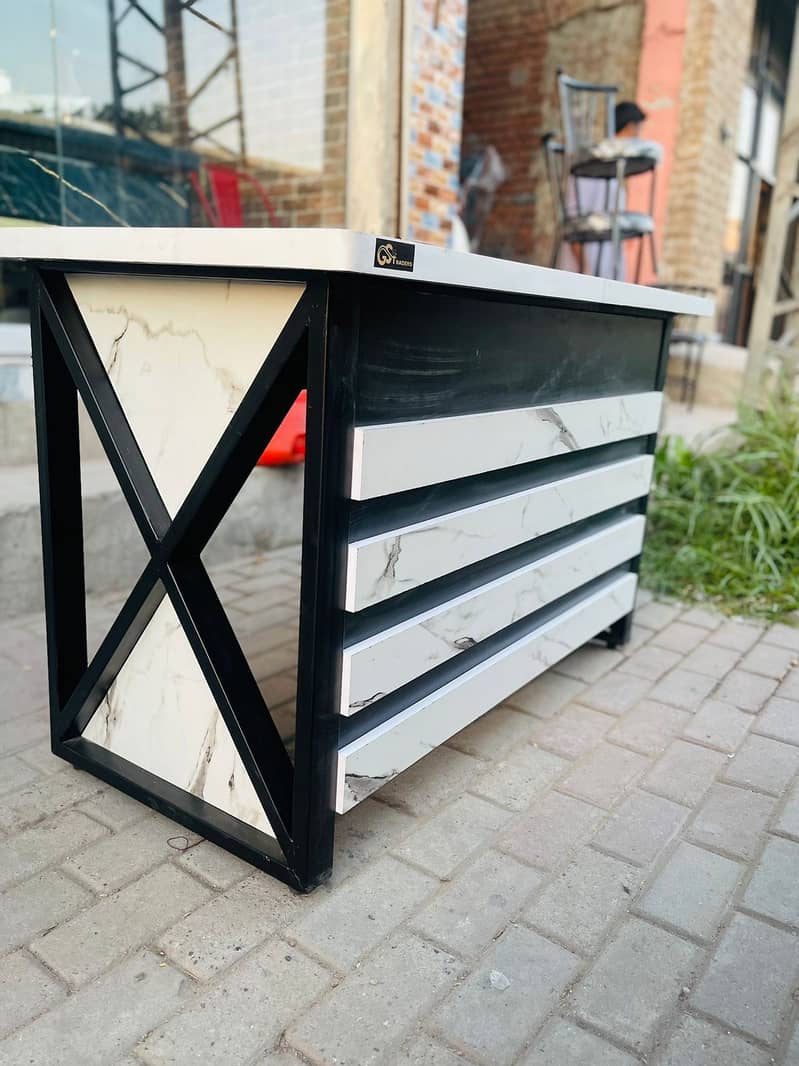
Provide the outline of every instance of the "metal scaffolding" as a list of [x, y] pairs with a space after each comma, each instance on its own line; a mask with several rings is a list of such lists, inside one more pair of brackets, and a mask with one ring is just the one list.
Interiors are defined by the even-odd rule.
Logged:
[[[155, 140], [127, 104], [129, 95], [149, 85], [161, 81], [167, 86], [172, 143], [178, 148], [197, 149], [200, 141], [208, 142], [242, 166], [246, 161], [246, 150], [236, 0], [228, 0], [228, 25], [223, 25], [199, 10], [202, 0], [162, 0], [161, 22], [146, 8], [141, 0], [108, 0], [113, 97], [113, 122], [118, 136], [125, 137], [132, 133], [146, 140]], [[228, 43], [222, 57], [203, 76], [191, 92], [187, 87], [184, 39], [184, 14], [198, 19], [223, 35]], [[235, 110], [205, 128], [199, 128], [192, 120], [193, 105], [213, 86], [229, 67], [232, 67], [235, 90]], [[157, 69], [147, 57], [136, 56], [129, 32], [133, 19], [144, 20], [164, 38], [166, 62], [164, 71]], [[213, 135], [235, 124], [236, 147], [232, 149]], [[141, 79], [123, 85], [121, 66], [125, 62], [142, 73]]]

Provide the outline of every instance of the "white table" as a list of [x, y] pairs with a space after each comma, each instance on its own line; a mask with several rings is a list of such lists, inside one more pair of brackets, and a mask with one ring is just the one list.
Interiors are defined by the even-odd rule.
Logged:
[[[42, 507], [53, 751], [306, 891], [330, 874], [336, 812], [344, 812], [571, 651], [600, 634], [612, 645], [626, 640], [633, 608], [672, 316], [711, 313], [708, 300], [342, 231], [61, 229], [14, 229], [0, 233], [0, 256], [30, 261], [33, 271], [33, 342]], [[309, 390], [295, 740], [292, 754], [270, 714], [199, 556], [300, 388]], [[77, 395], [88, 409], [151, 556], [97, 654], [87, 655]]]

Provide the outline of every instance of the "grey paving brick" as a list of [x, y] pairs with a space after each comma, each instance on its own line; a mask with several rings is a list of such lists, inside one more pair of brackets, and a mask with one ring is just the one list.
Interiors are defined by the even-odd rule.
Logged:
[[88, 796], [100, 793], [107, 789], [106, 785], [90, 775], [76, 770], [67, 770], [62, 773], [47, 776], [23, 788], [17, 793], [6, 795], [0, 802], [0, 828], [7, 832], [17, 832], [65, 809], [72, 806]]
[[48, 689], [47, 670], [42, 666], [22, 666], [0, 654], [0, 690], [3, 694], [3, 698], [0, 702], [0, 720], [11, 719], [27, 708], [41, 708], [46, 706], [48, 701]]
[[44, 711], [33, 713], [29, 710], [24, 713], [6, 721], [0, 722], [0, 755], [12, 754], [46, 738], [49, 732], [46, 713]]
[[395, 854], [440, 877], [446, 877], [466, 858], [493, 837], [510, 818], [510, 813], [472, 795], [465, 795], [443, 809], [413, 833], [395, 849]]
[[515, 823], [499, 837], [498, 846], [504, 851], [532, 865], [549, 870], [558, 869], [566, 863], [570, 854], [578, 844], [588, 838], [605, 815], [603, 811], [578, 799], [553, 791], [541, 801], [527, 817]]
[[470, 788], [473, 793], [511, 810], [524, 811], [535, 799], [546, 791], [557, 781], [569, 763], [555, 754], [528, 744], [522, 746], [505, 760], [496, 762], [476, 779]]
[[678, 652], [662, 647], [655, 643], [649, 643], [632, 654], [618, 667], [618, 671], [635, 675], [653, 682], [659, 679], [680, 662], [681, 656]]
[[584, 954], [592, 954], [597, 950], [607, 930], [629, 906], [643, 880], [641, 871], [617, 859], [607, 856], [584, 846], [577, 853], [569, 865], [538, 894], [524, 913], [524, 919], [544, 935], [554, 937], [573, 951]]
[[367, 1066], [392, 1061], [393, 1051], [408, 1037], [417, 1032], [418, 1021], [444, 994], [462, 971], [461, 965], [449, 954], [414, 936], [398, 934], [374, 953], [358, 968], [352, 970], [342, 982], [309, 1010], [287, 1033], [288, 1043], [314, 1062], [332, 1062], [340, 1066]]
[[3, 959], [0, 968], [0, 1039], [28, 1022], [63, 999], [67, 993], [67, 989], [24, 951], [17, 951]]
[[629, 654], [641, 647], [654, 636], [655, 631], [639, 624], [634, 619], [628, 640], [624, 647], [624, 651]]
[[108, 830], [79, 812], [67, 810], [18, 834], [0, 842], [0, 888], [25, 879], [108, 834]]
[[694, 650], [707, 637], [707, 632], [703, 627], [680, 620], [671, 623], [655, 635], [654, 642], [660, 646], [678, 652], [686, 654]]
[[306, 915], [298, 916], [287, 935], [332, 967], [341, 970], [348, 969], [387, 936], [433, 893], [438, 884], [436, 880], [388, 856], [384, 856], [336, 890], [316, 902]]
[[726, 753], [734, 753], [741, 745], [752, 722], [752, 716], [721, 700], [706, 700], [684, 729], [683, 734], [687, 739], [696, 741], [718, 749]]
[[530, 717], [507, 706], [500, 706], [493, 709], [447, 741], [448, 746], [470, 755], [485, 759], [499, 758], [529, 737], [534, 727]]
[[578, 698], [586, 687], [584, 682], [548, 670], [511, 696], [507, 701], [511, 706], [540, 718], [550, 718], [570, 702]]
[[556, 1017], [545, 1026], [529, 1053], [521, 1059], [520, 1066], [585, 1066], [637, 1066], [638, 1059], [608, 1043], [603, 1039], [565, 1019]]
[[681, 610], [680, 605], [653, 600], [636, 611], [636, 619], [639, 623], [655, 630], [660, 630], [667, 626], [679, 616]]
[[199, 906], [209, 895], [209, 890], [188, 875], [169, 864], [164, 864], [127, 887], [97, 903], [33, 942], [30, 947], [54, 972], [76, 987], [97, 976], [128, 952], [147, 943], [179, 916]]
[[464, 1048], [496, 1066], [509, 1066], [519, 1054], [531, 1035], [557, 1003], [560, 996], [577, 975], [580, 963], [575, 955], [529, 930], [511, 925], [498, 939], [477, 968], [448, 997], [430, 1022], [433, 1031], [447, 1041]]
[[723, 774], [723, 780], [732, 783], [754, 788], [775, 795], [780, 795], [788, 786], [799, 769], [799, 748], [757, 735], [750, 735], [744, 742], [740, 749]]
[[765, 632], [763, 639], [769, 643], [779, 646], [788, 648], [799, 653], [799, 627], [786, 625], [781, 623], [770, 626]]
[[[189, 1008], [171, 1018], [145, 1038], [135, 1051], [145, 1062], [154, 1066], [184, 1066], [189, 1063], [210, 1066], [248, 1062], [258, 1052], [274, 1046], [285, 1027], [325, 990], [329, 983], [329, 974], [317, 963], [280, 940], [273, 940], [244, 960], [208, 989], [203, 989]], [[235, 1010], [235, 1020], [231, 1018], [231, 1010]]]
[[633, 917], [627, 919], [574, 992], [573, 1007], [578, 1017], [599, 1030], [641, 1052], [648, 1051], [658, 1028], [676, 1005], [682, 988], [690, 982], [700, 957], [699, 951], [684, 940]]
[[56, 756], [52, 753], [49, 739], [37, 743], [19, 752], [18, 757], [28, 765], [41, 774], [60, 772], [68, 768], [69, 764], [64, 760]]
[[78, 805], [77, 808], [116, 832], [152, 814], [152, 809], [128, 796], [115, 788], [108, 788]]
[[415, 816], [428, 815], [446, 801], [462, 793], [483, 769], [485, 764], [476, 758], [446, 746], [442, 746], [435, 749], [389, 782], [378, 791], [375, 798], [381, 802], [394, 806]]
[[0, 759], [0, 796], [9, 793], [14, 793], [23, 788], [39, 776], [37, 772], [17, 755], [12, 755]]
[[775, 697], [769, 700], [764, 710], [758, 717], [756, 723], [752, 726], [755, 732], [799, 746], [799, 701], [791, 700], [779, 697]]
[[772, 1042], [778, 1034], [790, 1003], [792, 990], [799, 975], [799, 940], [795, 934], [778, 929], [745, 915], [735, 914], [722, 938], [703, 977], [698, 983], [690, 1000], [696, 1008], [765, 1042]]
[[203, 840], [183, 852], [177, 861], [180, 866], [217, 890], [224, 890], [253, 873], [251, 865], [207, 840]]
[[763, 633], [763, 626], [755, 623], [732, 620], [726, 620], [722, 625], [715, 629], [709, 639], [718, 645], [734, 649], [740, 652], [745, 652], [754, 645]]
[[749, 672], [781, 680], [796, 661], [796, 652], [790, 649], [779, 647], [761, 640], [757, 645], [748, 652], [741, 662], [741, 668]]
[[403, 812], [369, 798], [359, 804], [345, 815], [336, 819], [335, 851], [332, 876], [329, 884], [338, 884], [369, 860], [390, 848], [399, 845], [418, 825], [417, 819]]
[[768, 797], [739, 788], [717, 783], [713, 786], [688, 831], [689, 838], [695, 842], [719, 849], [737, 858], [752, 859], [758, 850], [761, 835], [764, 831], [775, 806], [775, 801]]
[[788, 925], [799, 926], [799, 844], [784, 839], [770, 839], [767, 843], [742, 900], [742, 906], [757, 913]]
[[737, 885], [744, 871], [740, 864], [685, 842], [680, 842], [661, 871], [636, 905], [636, 911], [698, 938], [709, 939], [714, 935], [732, 899]]
[[682, 1014], [678, 1025], [667, 1041], [657, 1061], [659, 1066], [766, 1066], [774, 1060], [765, 1052], [753, 1046], [737, 1035], [722, 1030], [704, 1020]]
[[717, 698], [742, 709], [754, 713], [760, 711], [777, 686], [776, 680], [737, 669], [728, 674], [716, 694]]
[[540, 874], [510, 857], [492, 851], [481, 856], [445, 886], [411, 921], [411, 926], [425, 937], [443, 945], [448, 950], [462, 957], [472, 957], [485, 947], [506, 925], [542, 881]]
[[67, 919], [80, 908], [89, 904], [94, 898], [90, 892], [57, 870], [46, 870], [38, 875], [4, 892], [0, 906], [0, 954], [26, 943], [39, 934]]
[[464, 1059], [459, 1055], [443, 1047], [428, 1036], [422, 1035], [413, 1041], [407, 1048], [392, 1054], [392, 1066], [464, 1066]]
[[201, 838], [196, 834], [157, 814], [150, 815], [126, 829], [106, 838], [76, 855], [66, 864], [68, 871], [95, 891], [105, 893], [113, 891], [168, 858], [177, 857], [186, 845], [198, 842]]
[[300, 896], [281, 883], [263, 873], [257, 871], [196, 909], [163, 933], [158, 942], [160, 948], [183, 969], [198, 979], [206, 980], [241, 959], [248, 952], [313, 905], [317, 898], [310, 899]]
[[794, 1026], [793, 1034], [785, 1051], [783, 1066], [799, 1066], [799, 1024]]
[[635, 792], [624, 801], [594, 838], [596, 845], [634, 864], [646, 865], [652, 862], [679, 830], [689, 815], [691, 810], [662, 797], [644, 792]]
[[630, 709], [650, 691], [652, 684], [650, 680], [629, 674], [613, 671], [591, 686], [578, 697], [580, 703], [608, 714], [621, 715]]
[[781, 682], [777, 691], [777, 695], [785, 699], [799, 701], [799, 669], [793, 667]]
[[561, 787], [566, 791], [600, 806], [610, 807], [650, 765], [649, 761], [643, 756], [620, 747], [602, 742], [562, 780]]
[[288, 1051], [277, 1051], [275, 1052], [269, 1052], [263, 1057], [257, 1059], [254, 1066], [303, 1066], [302, 1060], [296, 1055]]
[[681, 740], [674, 740], [643, 780], [643, 787], [687, 806], [694, 806], [699, 803], [721, 769], [728, 764], [724, 755]]
[[599, 644], [586, 644], [559, 662], [554, 668], [555, 672], [589, 684], [593, 683], [623, 661], [624, 657], [622, 653]]
[[123, 1056], [133, 1043], [164, 1018], [189, 1001], [192, 991], [189, 979], [148, 952], [143, 952], [123, 963], [112, 972], [68, 998], [27, 1026], [0, 1042], [0, 1064], [6, 1066], [84, 1066], [104, 1066]]
[[663, 750], [674, 736], [681, 732], [689, 718], [689, 712], [665, 704], [650, 700], [644, 700], [623, 716], [609, 734], [610, 739], [645, 754], [656, 754]]
[[704, 699], [712, 692], [717, 683], [714, 678], [680, 667], [667, 674], [649, 692], [649, 698], [662, 702], [690, 711], [696, 710]]
[[531, 735], [531, 741], [567, 759], [575, 759], [591, 750], [614, 723], [614, 719], [608, 715], [578, 704], [570, 704], [553, 717], [538, 724]]
[[795, 784], [774, 824], [774, 831], [799, 839], [799, 784]]
[[715, 629], [723, 622], [723, 616], [716, 612], [699, 607], [693, 607], [683, 613], [680, 617], [681, 621], [692, 625], [699, 626], [705, 629]]
[[694, 649], [683, 661], [683, 668], [712, 678], [718, 681], [725, 677], [736, 665], [740, 658], [740, 652], [715, 645], [706, 641]]

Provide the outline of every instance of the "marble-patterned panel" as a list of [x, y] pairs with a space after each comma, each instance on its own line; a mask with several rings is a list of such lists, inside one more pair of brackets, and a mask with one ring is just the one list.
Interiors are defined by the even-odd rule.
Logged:
[[340, 749], [337, 766], [336, 811], [344, 813], [433, 749], [631, 610], [633, 606], [637, 579], [634, 574], [626, 574], [590, 595], [556, 617], [363, 736]]
[[344, 649], [340, 714], [350, 715], [513, 623], [637, 555], [642, 547], [645, 521], [642, 515], [627, 518], [473, 590]]
[[168, 596], [165, 596], [99, 707], [84, 730], [83, 737], [95, 743], [265, 833], [275, 835]]
[[168, 510], [174, 517], [303, 293], [303, 285], [219, 280], [108, 275], [72, 274], [67, 280], [140, 448]]
[[663, 399], [661, 393], [649, 392], [452, 417], [356, 427], [353, 440], [352, 499], [367, 499], [503, 468], [657, 432]]
[[512, 547], [623, 503], [647, 495], [654, 459], [647, 455], [600, 466], [588, 471], [352, 543], [348, 546], [345, 607], [349, 611], [356, 611]]

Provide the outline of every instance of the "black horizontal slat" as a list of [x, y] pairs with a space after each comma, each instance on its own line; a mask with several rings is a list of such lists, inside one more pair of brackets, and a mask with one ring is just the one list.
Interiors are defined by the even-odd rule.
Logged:
[[387, 721], [407, 708], [455, 679], [481, 662], [514, 643], [585, 598], [611, 583], [622, 574], [632, 569], [632, 560], [589, 581], [570, 593], [515, 622], [394, 691], [351, 716], [341, 716], [338, 747], [342, 747]]
[[345, 648], [467, 593], [549, 554], [617, 524], [623, 518], [640, 513], [639, 501], [635, 500], [571, 524], [447, 574], [354, 613], [346, 615]]
[[532, 488], [564, 479], [617, 462], [647, 454], [649, 436], [640, 437], [599, 446], [433, 485], [363, 501], [350, 501], [349, 542], [385, 533]]

